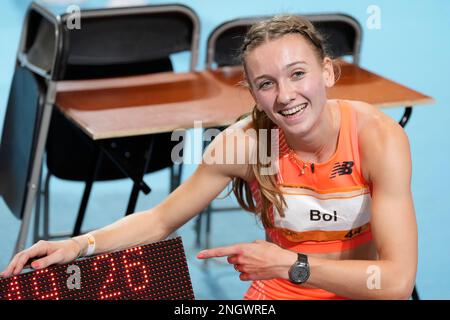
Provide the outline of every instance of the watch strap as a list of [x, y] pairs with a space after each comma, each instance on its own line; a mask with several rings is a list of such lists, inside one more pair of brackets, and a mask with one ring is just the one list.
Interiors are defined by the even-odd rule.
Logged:
[[300, 253], [298, 253], [298, 256], [297, 261], [299, 262], [307, 265], [308, 263], [308, 259], [307, 255]]

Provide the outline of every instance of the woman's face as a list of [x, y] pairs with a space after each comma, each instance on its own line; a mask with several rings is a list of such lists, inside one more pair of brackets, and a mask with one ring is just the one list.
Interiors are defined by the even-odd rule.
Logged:
[[310, 44], [299, 34], [289, 34], [277, 39], [271, 40], [257, 47], [248, 53], [245, 59], [248, 80], [252, 94], [260, 110], [264, 111], [271, 120], [289, 134], [304, 135], [310, 131], [317, 123], [327, 101], [326, 87], [334, 85], [334, 77], [332, 63], [329, 58], [325, 58], [323, 62], [319, 62], [319, 60]]

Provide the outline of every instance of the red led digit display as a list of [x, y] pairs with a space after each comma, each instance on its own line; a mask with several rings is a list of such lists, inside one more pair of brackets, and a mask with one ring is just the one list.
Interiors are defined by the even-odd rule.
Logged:
[[47, 268], [42, 270], [36, 271], [31, 279], [31, 285], [34, 290], [34, 300], [58, 300], [58, 290], [56, 286], [55, 273]]
[[[125, 266], [126, 277], [126, 281], [129, 291], [141, 291], [145, 289], [149, 282], [146, 266], [141, 261], [140, 256], [143, 254], [141, 247], [133, 248], [125, 251], [130, 254], [128, 256], [124, 254], [122, 257], [123, 261], [123, 265]], [[133, 260], [130, 259], [130, 255], [135, 255], [137, 258]], [[137, 269], [137, 271], [133, 272], [134, 269]]]
[[31, 272], [5, 279], [0, 279], [0, 300], [65, 300], [101, 300], [144, 299], [150, 300], [163, 299], [167, 300], [178, 299], [194, 299], [187, 263], [181, 239], [181, 237], [159, 242], [143, 246], [79, 260], [63, 265], [51, 266], [45, 269]]
[[11, 279], [6, 288], [8, 292], [5, 298], [9, 300], [21, 300], [22, 298], [21, 291], [21, 287], [19, 284], [18, 277], [16, 276], [12, 278]]
[[118, 281], [117, 276], [117, 271], [115, 259], [111, 256], [107, 254], [108, 255], [97, 256], [94, 261], [92, 265], [92, 272], [96, 273], [103, 276], [99, 282], [100, 287], [98, 292], [97, 299], [103, 299], [101, 300], [110, 299], [114, 299], [118, 298], [122, 294], [120, 288], [118, 290], [114, 283]]

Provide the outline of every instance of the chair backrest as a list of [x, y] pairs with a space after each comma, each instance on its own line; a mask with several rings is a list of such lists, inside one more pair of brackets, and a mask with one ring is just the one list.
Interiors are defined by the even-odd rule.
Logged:
[[[197, 15], [189, 8], [183, 5], [158, 5], [122, 8], [111, 8], [80, 11], [79, 30], [74, 22], [74, 15], [67, 13], [57, 17], [53, 15], [43, 7], [33, 2], [30, 6], [24, 26], [19, 54], [19, 58], [29, 66], [51, 75], [52, 80], [69, 80], [151, 73], [157, 71], [158, 65], [162, 62], [166, 64], [170, 55], [179, 52], [187, 51], [191, 52], [190, 69], [194, 71], [197, 62], [199, 35], [199, 20]], [[168, 68], [164, 66], [161, 71]]]
[[32, 1], [27, 11], [22, 28], [21, 38], [17, 56], [19, 63], [24, 66], [43, 77], [50, 78], [57, 58], [60, 56], [61, 47], [60, 26], [60, 22], [57, 17], [41, 6]]
[[22, 214], [25, 203], [26, 195], [29, 189], [29, 183], [36, 143], [38, 129], [43, 108], [45, 88], [42, 82], [29, 70], [21, 66], [17, 66], [13, 77], [7, 106], [0, 148], [0, 193], [7, 205], [14, 215], [20, 218]]
[[[326, 43], [331, 55], [336, 58], [339, 57], [352, 56], [354, 64], [359, 64], [360, 47], [362, 35], [361, 27], [357, 20], [347, 15], [335, 13], [334, 14], [301, 15], [311, 21], [318, 31], [325, 36]], [[223, 23], [212, 31], [208, 39], [207, 46], [207, 54], [206, 63], [208, 68], [240, 65], [239, 52], [244, 40], [245, 35], [250, 27], [255, 23], [271, 17], [259, 17], [243, 18], [237, 19]]]

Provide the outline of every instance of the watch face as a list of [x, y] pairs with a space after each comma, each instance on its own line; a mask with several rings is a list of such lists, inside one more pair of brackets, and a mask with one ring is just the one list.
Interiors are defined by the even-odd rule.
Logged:
[[291, 281], [291, 282], [299, 284], [307, 281], [309, 277], [309, 267], [303, 264], [298, 264], [293, 266], [292, 266], [289, 272], [289, 277]]

